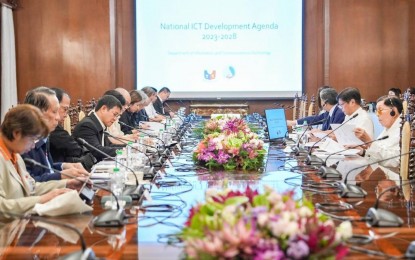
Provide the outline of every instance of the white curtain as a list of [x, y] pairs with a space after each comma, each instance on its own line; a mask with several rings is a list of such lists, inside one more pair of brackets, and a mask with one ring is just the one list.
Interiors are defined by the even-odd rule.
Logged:
[[17, 105], [17, 94], [16, 71], [15, 41], [12, 9], [8, 7], [2, 5], [1, 8], [1, 64], [1, 121], [3, 120], [4, 116], [11, 107]]

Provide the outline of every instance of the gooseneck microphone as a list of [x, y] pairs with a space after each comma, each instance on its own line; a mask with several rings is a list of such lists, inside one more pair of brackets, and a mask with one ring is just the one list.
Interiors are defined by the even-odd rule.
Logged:
[[340, 125], [336, 128], [332, 130], [328, 133], [322, 138], [313, 144], [310, 149], [309, 154], [307, 158], [306, 164], [308, 164], [308, 165], [316, 163], [317, 164], [322, 164], [323, 162], [323, 160], [314, 155], [311, 154], [313, 150], [316, 146], [319, 143], [335, 131], [340, 128], [347, 123], [358, 116], [359, 115], [357, 112], [356, 114], [352, 116], [352, 117], [345, 121]]
[[[326, 166], [329, 157], [330, 157], [333, 155], [361, 146], [362, 145], [357, 145], [331, 154], [326, 158], [319, 170], [319, 173], [322, 178], [330, 178], [341, 179], [342, 177], [341, 173], [339, 172], [335, 169], [331, 167]], [[378, 141], [383, 140], [388, 138], [390, 136], [386, 136], [367, 142], [366, 141], [363, 145], [369, 144]]]
[[415, 183], [415, 179], [407, 181], [401, 185], [395, 185], [387, 188], [378, 195], [375, 203], [373, 207], [369, 208], [368, 213], [367, 211], [366, 217], [370, 226], [379, 227], [399, 227], [403, 225], [404, 221], [400, 217], [393, 213], [387, 210], [378, 208], [378, 206], [380, 199], [385, 193], [394, 189], [398, 189], [404, 186], [409, 185]]
[[6, 217], [10, 216], [14, 218], [25, 219], [30, 220], [34, 220], [45, 223], [63, 227], [68, 229], [76, 233], [78, 236], [80, 240], [82, 250], [80, 251], [76, 251], [67, 255], [62, 257], [62, 259], [72, 260], [80, 259], [91, 260], [96, 258], [95, 254], [92, 249], [87, 247], [86, 244], [85, 240], [81, 232], [75, 227], [69, 224], [62, 222], [60, 222], [46, 218], [38, 216], [30, 215], [25, 215], [8, 212], [6, 212], [0, 211], [0, 214]]
[[415, 150], [411, 150], [410, 152], [401, 154], [384, 159], [380, 160], [364, 165], [356, 167], [352, 169], [347, 172], [344, 178], [344, 182], [341, 182], [339, 186], [340, 192], [340, 196], [344, 198], [361, 198], [366, 196], [367, 192], [365, 191], [360, 187], [356, 185], [350, 184], [347, 183], [348, 178], [349, 174], [355, 170], [365, 167], [380, 163], [388, 160], [400, 157], [405, 155], [410, 154], [415, 152]]
[[[151, 158], [144, 152], [143, 152], [129, 144], [128, 143], [129, 140], [123, 138], [117, 137], [113, 135], [108, 132], [104, 131], [104, 134], [117, 140], [129, 147], [136, 151], [137, 151], [143, 154], [147, 157], [148, 161], [149, 161], [150, 167], [153, 167], [153, 165], [151, 161]], [[156, 147], [151, 146], [154, 148]], [[137, 181], [138, 183], [138, 180]]]
[[313, 121], [309, 124], [306, 125], [306, 128], [299, 138], [298, 138], [296, 146], [293, 147], [292, 150], [295, 154], [296, 155], [298, 156], [300, 152], [304, 152], [307, 150], [299, 148], [300, 142], [300, 141], [303, 137], [310, 127], [311, 126], [315, 125], [319, 125], [319, 124], [323, 123], [329, 119], [328, 117], [324, 119], [317, 121], [316, 122], [317, 117], [315, 117]]
[[145, 134], [145, 135], [156, 139], [160, 141], [163, 145], [163, 147], [167, 147], [165, 143], [162, 139], [157, 137], [157, 136], [147, 133], [143, 131], [138, 128], [133, 127], [124, 123], [124, 122], [119, 121], [120, 124], [130, 128], [130, 129], [134, 129], [141, 133]]
[[[123, 226], [125, 217], [124, 210], [120, 207], [118, 199], [116, 195], [109, 189], [105, 187], [100, 185], [94, 184], [98, 188], [110, 192], [115, 199], [117, 208], [116, 210], [109, 210], [102, 213], [94, 218], [93, 222], [95, 226], [104, 227], [116, 227]], [[49, 167], [29, 158], [24, 158], [25, 162], [33, 166], [39, 167], [45, 169], [50, 169]], [[72, 178], [70, 179], [75, 179], [85, 184], [91, 184], [87, 181], [83, 180], [76, 176], [70, 174], [64, 173], [53, 168], [52, 169], [54, 172]]]
[[117, 160], [113, 157], [106, 153], [93, 146], [83, 139], [78, 137], [79, 138], [75, 138], [76, 140], [86, 147], [92, 149], [97, 152], [105, 156], [105, 158], [110, 159], [114, 161], [124, 167], [132, 173], [135, 179], [136, 183], [136, 185], [129, 188], [125, 188], [122, 195], [129, 196], [133, 199], [138, 200], [139, 200], [141, 196], [140, 191], [140, 187], [138, 179], [134, 171], [134, 170]]

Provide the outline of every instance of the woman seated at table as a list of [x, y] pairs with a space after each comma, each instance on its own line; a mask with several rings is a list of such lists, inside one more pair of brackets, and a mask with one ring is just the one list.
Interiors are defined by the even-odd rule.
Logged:
[[33, 208], [36, 203], [45, 203], [59, 195], [71, 190], [66, 188], [80, 188], [82, 183], [74, 179], [44, 182], [40, 183], [35, 182], [34, 180], [26, 170], [25, 164], [20, 154], [24, 153], [33, 148], [36, 140], [46, 137], [49, 133], [48, 127], [39, 109], [31, 105], [19, 105], [13, 108], [6, 114], [3, 122], [0, 128], [0, 211], [17, 214], [21, 214]]
[[124, 134], [128, 134], [137, 133], [137, 130], [132, 129], [131, 127], [137, 128], [141, 127], [146, 128], [150, 128], [145, 123], [141, 122], [141, 123], [136, 121], [136, 119], [140, 110], [144, 109], [146, 102], [147, 97], [146, 96], [144, 92], [135, 90], [133, 90], [129, 93], [131, 98], [131, 102], [128, 108], [124, 111], [119, 120], [121, 122], [125, 124], [125, 125], [121, 124], [121, 130]]
[[[377, 100], [376, 111], [380, 123], [384, 128], [384, 129], [377, 138], [388, 136], [388, 138], [383, 140], [377, 141], [367, 145], [365, 148], [360, 148], [361, 150], [359, 154], [368, 158], [373, 162], [391, 158], [391, 159], [380, 162], [380, 165], [390, 168], [394, 168], [398, 167], [400, 163], [400, 157], [390, 158], [400, 154], [400, 132], [401, 120], [400, 115], [403, 109], [402, 101], [396, 97], [383, 96]], [[369, 142], [373, 140], [363, 128], [356, 128], [354, 131], [356, 136], [364, 142]]]

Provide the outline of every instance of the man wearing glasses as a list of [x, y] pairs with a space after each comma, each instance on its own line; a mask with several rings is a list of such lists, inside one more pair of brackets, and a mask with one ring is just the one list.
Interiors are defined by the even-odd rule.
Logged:
[[322, 125], [321, 129], [313, 129], [312, 132], [324, 131], [331, 130], [331, 124], [341, 124], [344, 120], [345, 116], [342, 110], [338, 107], [336, 98], [337, 94], [336, 90], [332, 88], [327, 88], [320, 91], [320, 96], [322, 108], [325, 112], [321, 114], [307, 117], [297, 120], [297, 124], [303, 124], [304, 121], [307, 121], [307, 123], [312, 124], [318, 122]]
[[49, 137], [50, 143], [50, 152], [52, 157], [54, 161], [60, 162], [80, 162], [87, 171], [90, 171], [92, 167], [96, 161], [95, 157], [85, 149], [82, 148], [64, 128], [63, 125], [65, 118], [68, 116], [68, 112], [70, 104], [70, 97], [63, 89], [57, 88], [50, 88], [55, 92], [58, 99], [60, 105], [59, 110], [60, 120], [54, 131], [51, 132]]
[[[116, 156], [116, 150], [125, 145], [121, 145], [113, 144], [104, 133], [119, 117], [121, 114], [122, 106], [119, 100], [113, 96], [109, 95], [105, 95], [99, 99], [93, 113], [86, 117], [78, 123], [74, 130], [73, 134], [74, 138], [81, 138], [99, 150], [111, 156]], [[106, 157], [96, 151], [90, 151], [99, 162]]]
[[337, 97], [338, 105], [342, 110], [346, 116], [345, 117], [345, 122], [357, 114], [357, 116], [346, 123], [355, 125], [355, 133], [358, 138], [362, 139], [359, 133], [365, 131], [368, 137], [373, 138], [374, 134], [374, 127], [373, 122], [370, 116], [361, 106], [361, 97], [360, 93], [358, 89], [349, 87], [340, 92]]

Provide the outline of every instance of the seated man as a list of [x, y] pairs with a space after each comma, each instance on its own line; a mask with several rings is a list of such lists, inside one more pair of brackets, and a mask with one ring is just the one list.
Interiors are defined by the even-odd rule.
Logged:
[[[111, 156], [116, 156], [116, 150], [121, 148], [122, 146], [113, 144], [104, 133], [108, 127], [112, 125], [121, 114], [122, 106], [118, 99], [113, 96], [105, 95], [98, 100], [98, 101], [94, 112], [89, 115], [79, 122], [76, 126], [73, 134], [74, 138], [81, 138], [99, 150]], [[98, 161], [100, 161], [106, 158], [106, 156], [98, 152], [87, 147]]]
[[[35, 147], [28, 152], [22, 155], [23, 158], [30, 158], [42, 164], [50, 167], [49, 171], [39, 167], [35, 167], [28, 165], [26, 165], [27, 170], [34, 179], [39, 182], [54, 180], [58, 180], [64, 178], [71, 178], [69, 175], [79, 177], [89, 175], [89, 174], [80, 163], [66, 163], [60, 162], [54, 163], [50, 150], [50, 138], [46, 137], [36, 141]], [[34, 105], [40, 109], [48, 124], [49, 132], [53, 131], [56, 127], [60, 119], [59, 110], [59, 102], [54, 91], [47, 87], [41, 86], [29, 91], [26, 95], [24, 103]], [[60, 170], [68, 175], [56, 173], [53, 169]]]
[[[320, 97], [322, 104], [322, 108], [325, 112], [321, 114], [307, 117], [297, 120], [297, 123], [301, 125], [306, 120], [308, 124], [312, 124], [316, 122], [322, 122], [322, 126], [321, 131], [331, 130], [331, 124], [341, 124], [344, 120], [345, 116], [342, 110], [338, 107], [336, 98], [337, 94], [336, 90], [331, 88], [327, 88], [320, 91]], [[312, 132], [316, 132], [320, 129], [313, 129]]]
[[[130, 132], [129, 134], [125, 134], [121, 129], [119, 122], [118, 123], [119, 119], [118, 117], [115, 121], [107, 130], [112, 136], [117, 137], [118, 138], [112, 138], [114, 137], [109, 137], [109, 139], [113, 144], [117, 144], [121, 145], [125, 143], [126, 142], [131, 141], [133, 142], [137, 140], [138, 136], [136, 132], [137, 131]], [[104, 95], [110, 95], [116, 97], [120, 102], [122, 106], [121, 114], [130, 106], [131, 100], [130, 94], [125, 89], [121, 88], [117, 88], [113, 90], [109, 90], [104, 93]], [[119, 140], [116, 139], [119, 138], [125, 139], [123, 140], [119, 139]]]
[[62, 126], [65, 119], [66, 118], [70, 103], [70, 98], [68, 94], [63, 90], [59, 88], [50, 88], [55, 92], [57, 97], [60, 104], [59, 110], [60, 120], [59, 124], [56, 126], [55, 130], [51, 132], [49, 137], [50, 143], [50, 149], [51, 155], [54, 161], [69, 162], [80, 162], [86, 170], [90, 171], [92, 167], [96, 161], [95, 157], [87, 150], [81, 147], [66, 130]]
[[[346, 124], [351, 124], [355, 126], [356, 132], [355, 133], [358, 138], [362, 139], [361, 135], [358, 133], [364, 130], [369, 138], [373, 138], [374, 134], [374, 126], [371, 118], [367, 112], [361, 107], [361, 97], [360, 93], [358, 89], [349, 87], [340, 92], [337, 97], [338, 105], [342, 110], [346, 116], [344, 120], [349, 122]], [[356, 118], [351, 118], [356, 115], [357, 114]]]
[[171, 111], [166, 111], [164, 107], [165, 102], [167, 101], [170, 96], [171, 92], [169, 88], [165, 87], [162, 87], [159, 91], [157, 97], [157, 98], [153, 104], [154, 108], [158, 114], [166, 116], [174, 117], [174, 113], [170, 110]]

